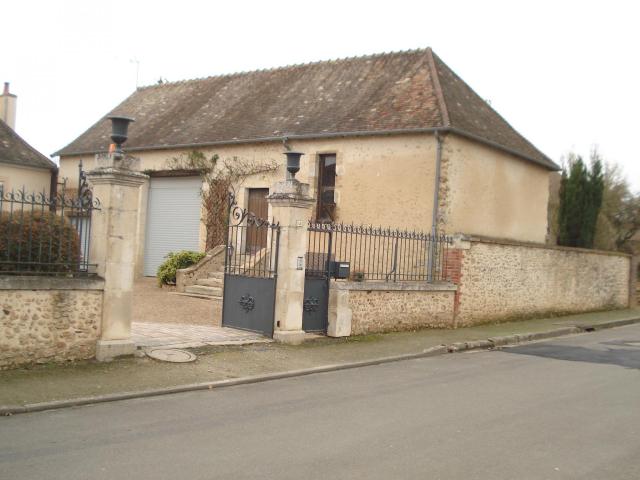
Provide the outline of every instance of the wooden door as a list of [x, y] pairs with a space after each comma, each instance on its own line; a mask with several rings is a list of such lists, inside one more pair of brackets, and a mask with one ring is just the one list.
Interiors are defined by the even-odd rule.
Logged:
[[[257, 217], [266, 220], [268, 216], [268, 203], [266, 198], [269, 193], [269, 189], [263, 188], [254, 188], [249, 189], [248, 210]], [[267, 235], [268, 229], [259, 229], [252, 225], [247, 226], [246, 252], [254, 254], [259, 250], [266, 247], [267, 243]]]

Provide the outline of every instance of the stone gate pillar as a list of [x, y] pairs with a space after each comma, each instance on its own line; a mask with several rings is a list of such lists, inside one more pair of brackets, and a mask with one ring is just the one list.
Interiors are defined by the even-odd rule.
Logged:
[[281, 342], [294, 344], [301, 343], [305, 337], [302, 325], [305, 273], [305, 259], [308, 235], [307, 226], [314, 200], [309, 194], [309, 185], [298, 181], [294, 177], [284, 181], [276, 183], [268, 200], [272, 208], [272, 215], [275, 221], [280, 223], [280, 239], [277, 269], [274, 328], [274, 339]]
[[132, 306], [132, 296], [136, 250], [136, 229], [138, 217], [138, 199], [140, 186], [147, 180], [148, 176], [133, 170], [139, 160], [130, 157], [113, 154], [95, 156], [97, 168], [87, 173], [88, 180], [92, 186], [93, 196], [101, 201], [101, 209], [93, 211], [90, 244], [90, 263], [97, 264], [97, 273], [105, 279], [104, 289], [103, 312], [100, 335], [96, 350], [96, 359], [100, 361], [109, 360], [118, 356], [134, 354], [135, 346], [131, 338]]

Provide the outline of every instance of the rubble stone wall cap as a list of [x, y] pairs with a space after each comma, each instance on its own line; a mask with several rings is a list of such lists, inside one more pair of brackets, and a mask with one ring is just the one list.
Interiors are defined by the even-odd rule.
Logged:
[[7, 275], [5, 276], [0, 276], [0, 290], [104, 290], [104, 280], [100, 277], [70, 278], [42, 276], [15, 276]]
[[395, 282], [373, 281], [358, 282], [346, 281], [330, 282], [330, 284], [330, 288], [340, 290], [369, 291], [423, 291], [446, 292], [453, 292], [457, 291], [457, 286], [451, 283], [445, 282], [430, 283], [422, 282]]
[[626, 253], [614, 251], [608, 251], [584, 248], [563, 246], [514, 240], [475, 235], [468, 236], [468, 241], [472, 243], [480, 243], [513, 246], [563, 251], [569, 253], [578, 253], [599, 255], [616, 256], [630, 258], [632, 255]]

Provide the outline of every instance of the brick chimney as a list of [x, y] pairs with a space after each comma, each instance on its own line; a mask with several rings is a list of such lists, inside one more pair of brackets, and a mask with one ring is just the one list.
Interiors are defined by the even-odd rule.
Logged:
[[16, 112], [17, 96], [10, 93], [9, 88], [9, 82], [5, 82], [2, 95], [0, 95], [0, 119], [2, 120], [13, 129], [15, 130], [16, 116]]

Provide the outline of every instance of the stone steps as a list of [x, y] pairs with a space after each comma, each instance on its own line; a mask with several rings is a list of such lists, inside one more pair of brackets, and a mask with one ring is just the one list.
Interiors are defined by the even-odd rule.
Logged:
[[212, 271], [214, 272], [209, 272], [207, 277], [198, 279], [195, 284], [185, 287], [185, 294], [204, 298], [221, 299], [223, 294], [224, 272], [220, 271]]
[[187, 286], [185, 289], [185, 293], [195, 294], [202, 295], [207, 295], [213, 297], [222, 297], [222, 288], [218, 287], [201, 285], [196, 284], [196, 285]]
[[183, 296], [193, 298], [198, 298], [207, 300], [218, 301], [222, 301], [222, 296], [215, 296], [199, 294], [182, 292], [167, 292], [172, 295]]
[[209, 278], [204, 278], [197, 280], [196, 285], [206, 286], [213, 287], [217, 287], [221, 288], [223, 285], [223, 279], [215, 277], [211, 277]]

